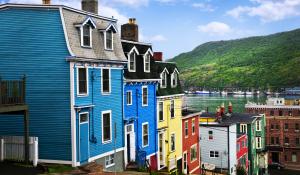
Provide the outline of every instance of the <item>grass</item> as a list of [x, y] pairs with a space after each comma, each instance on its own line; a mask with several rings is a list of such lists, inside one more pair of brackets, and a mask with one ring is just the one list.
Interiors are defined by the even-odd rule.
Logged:
[[75, 168], [72, 167], [67, 165], [47, 165], [48, 169], [48, 173], [62, 173], [71, 171], [75, 169]]

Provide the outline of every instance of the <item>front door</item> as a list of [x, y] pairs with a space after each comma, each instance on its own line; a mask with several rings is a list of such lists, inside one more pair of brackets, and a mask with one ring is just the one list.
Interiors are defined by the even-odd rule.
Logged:
[[163, 133], [159, 133], [159, 153], [160, 167], [164, 167], [165, 165], [165, 161], [164, 150], [165, 144], [164, 139], [164, 135]]
[[187, 154], [185, 151], [183, 154], [183, 173], [186, 174], [187, 174]]
[[134, 125], [132, 124], [128, 124], [126, 128], [127, 132], [126, 136], [127, 142], [127, 161], [130, 162], [134, 162], [135, 160], [135, 155], [136, 151], [135, 140]]
[[279, 162], [279, 152], [272, 152], [272, 162], [280, 163]]
[[81, 163], [85, 163], [88, 162], [89, 154], [89, 121], [89, 117], [88, 113], [81, 113], [80, 115], [79, 113], [80, 125], [80, 146], [79, 144], [80, 150], [80, 156], [79, 158]]

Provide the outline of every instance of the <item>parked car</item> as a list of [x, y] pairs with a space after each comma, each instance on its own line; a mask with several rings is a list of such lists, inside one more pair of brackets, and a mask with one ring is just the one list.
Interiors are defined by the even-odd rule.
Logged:
[[276, 169], [280, 169], [278, 170], [283, 169], [286, 167], [283, 165], [283, 164], [275, 162], [273, 162], [269, 164], [269, 168]]

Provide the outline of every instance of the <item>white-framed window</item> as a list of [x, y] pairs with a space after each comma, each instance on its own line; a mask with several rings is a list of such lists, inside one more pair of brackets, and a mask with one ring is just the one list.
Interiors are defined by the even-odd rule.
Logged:
[[104, 45], [105, 43], [105, 49], [108, 50], [113, 50], [113, 32], [112, 30], [109, 30], [105, 31], [105, 35], [104, 33], [105, 37], [104, 35], [105, 39], [103, 40], [105, 41]]
[[165, 69], [161, 74], [161, 82], [160, 87], [162, 88], [166, 88], [167, 86], [167, 73], [168, 73]]
[[195, 119], [192, 119], [192, 135], [196, 134], [195, 133]]
[[89, 113], [87, 112], [82, 112], [84, 113], [79, 113], [79, 116], [80, 124], [87, 123], [88, 123], [89, 119]]
[[184, 122], [185, 134], [186, 139], [188, 136], [188, 121], [186, 121]]
[[111, 73], [110, 69], [106, 68], [103, 68], [102, 71], [101, 82], [102, 88], [102, 92], [103, 94], [107, 94], [111, 93]]
[[112, 141], [112, 126], [111, 122], [112, 124], [111, 117], [112, 119], [111, 112], [112, 114], [111, 110], [107, 110], [109, 111], [103, 111], [102, 114], [102, 143], [108, 143]]
[[150, 63], [151, 57], [150, 53], [146, 53], [144, 56], [144, 72], [150, 73], [148, 72], [150, 72]]
[[128, 54], [128, 71], [131, 72], [136, 72], [136, 57], [138, 53], [136, 48], [134, 47]]
[[218, 158], [219, 156], [219, 151], [210, 151], [210, 158]]
[[111, 154], [105, 157], [105, 167], [108, 168], [115, 165], [114, 156], [114, 154]]
[[197, 160], [197, 144], [195, 144], [191, 146], [190, 151], [190, 161], [192, 162], [196, 160]]
[[147, 86], [143, 86], [142, 89], [142, 106], [148, 106], [148, 87]]
[[262, 121], [258, 120], [256, 122], [256, 131], [261, 131], [261, 122]]
[[149, 145], [149, 124], [147, 123], [143, 123], [142, 126], [142, 141], [143, 147], [145, 147]]
[[174, 87], [172, 88], [177, 87], [178, 75], [178, 73], [176, 69], [175, 69], [171, 76], [171, 87]]
[[247, 124], [240, 124], [240, 132], [243, 133], [247, 133]]
[[163, 121], [164, 119], [164, 111], [163, 106], [164, 108], [163, 103], [161, 100], [159, 103], [158, 101], [158, 109], [159, 115], [158, 113], [159, 119], [159, 121]]
[[81, 26], [81, 46], [84, 47], [92, 47], [92, 29], [90, 25], [88, 24], [84, 24], [86, 25]]
[[256, 147], [257, 149], [261, 149], [262, 147], [262, 142], [261, 144], [262, 140], [261, 142], [261, 137], [256, 137]]
[[132, 91], [127, 91], [126, 94], [126, 104], [128, 105], [132, 105]]
[[84, 67], [78, 67], [77, 70], [77, 94], [80, 96], [87, 96], [88, 94], [88, 69]]
[[170, 111], [171, 115], [171, 119], [175, 118], [175, 109], [174, 111], [175, 105], [175, 101], [173, 100], [171, 100]]
[[213, 131], [210, 130], [209, 132], [208, 130], [209, 140], [213, 140]]
[[175, 138], [175, 133], [172, 133], [171, 136], [170, 142], [171, 141], [170, 147], [171, 145], [171, 150], [172, 152], [175, 151], [176, 147], [175, 146], [176, 141], [175, 143], [176, 136]]

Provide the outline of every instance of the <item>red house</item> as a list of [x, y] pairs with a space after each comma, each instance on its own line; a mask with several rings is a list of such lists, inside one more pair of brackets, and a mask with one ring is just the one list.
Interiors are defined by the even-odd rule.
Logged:
[[248, 150], [247, 143], [248, 143], [247, 139], [247, 135], [245, 134], [238, 134], [237, 137], [237, 162], [238, 166], [243, 166], [246, 170], [248, 173]]
[[182, 161], [183, 165], [182, 166], [182, 170], [184, 174], [194, 173], [195, 174], [200, 173], [200, 162], [199, 135], [199, 120], [200, 112], [196, 112], [187, 110], [183, 110], [182, 113], [182, 149], [183, 147], [182, 154]]

